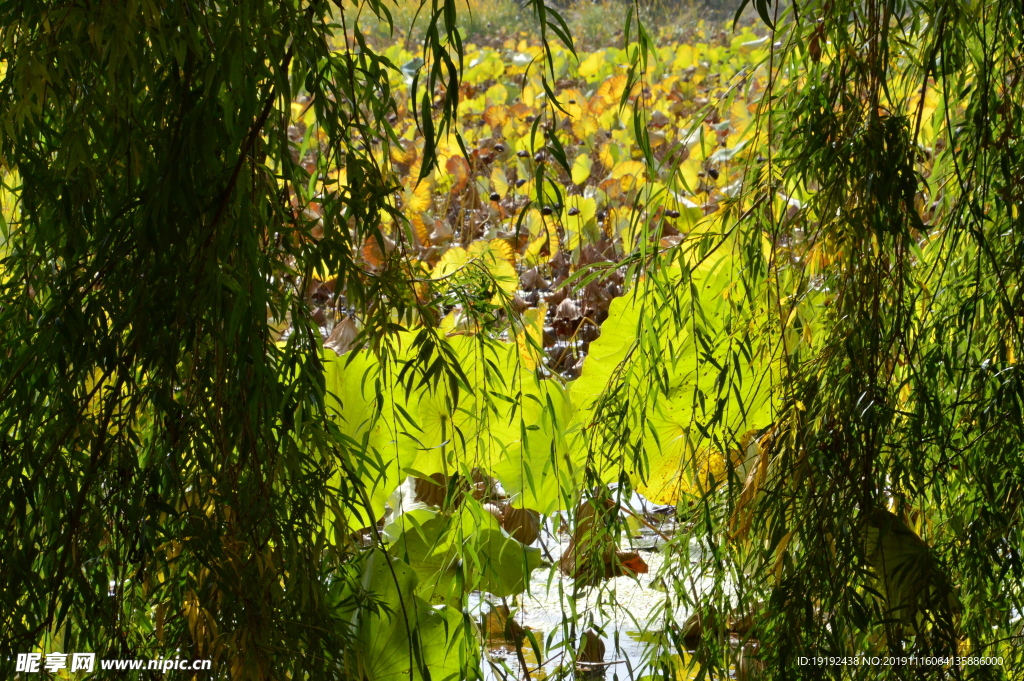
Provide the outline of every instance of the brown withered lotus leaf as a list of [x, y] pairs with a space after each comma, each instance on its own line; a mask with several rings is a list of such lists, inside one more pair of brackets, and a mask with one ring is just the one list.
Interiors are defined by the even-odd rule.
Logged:
[[580, 353], [574, 365], [570, 367], [569, 371], [573, 378], [578, 377], [582, 371], [583, 366], [586, 355], [586, 351]]
[[712, 606], [708, 611], [704, 612], [698, 610], [692, 613], [683, 624], [681, 628], [682, 640], [687, 650], [695, 650], [703, 637], [705, 631], [711, 631], [717, 628], [719, 620], [719, 615], [716, 609]]
[[554, 315], [553, 326], [556, 334], [562, 338], [567, 338], [573, 335], [580, 324], [582, 320], [582, 313], [578, 304], [572, 298], [566, 298], [557, 307]]
[[311, 317], [313, 322], [319, 327], [323, 327], [326, 323], [327, 315], [324, 307], [318, 306], [313, 309]]
[[585, 287], [582, 298], [583, 308], [584, 314], [588, 317], [592, 317], [594, 312], [598, 310], [607, 310], [612, 298], [606, 287], [596, 281], [590, 283]]
[[518, 541], [527, 546], [531, 545], [539, 538], [540, 524], [540, 515], [535, 511], [528, 509], [521, 509], [510, 506], [504, 508], [504, 517], [500, 520], [502, 528]]
[[449, 174], [453, 177], [452, 192], [457, 194], [463, 191], [469, 183], [471, 170], [469, 165], [465, 158], [460, 155], [453, 155], [448, 160], [445, 167]]
[[649, 570], [648, 566], [638, 552], [632, 551], [615, 551], [615, 564], [611, 566], [611, 576], [623, 576], [625, 575], [634, 576], [638, 574], [646, 574]]
[[324, 281], [319, 282], [317, 290], [317, 295], [323, 294], [327, 296], [328, 298], [334, 295], [337, 283], [337, 277], [332, 277]]
[[649, 126], [653, 128], [660, 128], [664, 127], [670, 123], [670, 119], [661, 110], [655, 110], [652, 114], [649, 120]]
[[549, 264], [552, 269], [553, 274], [557, 276], [567, 276], [572, 263], [571, 262], [567, 253], [563, 250], [560, 250], [550, 259]]
[[500, 505], [491, 503], [487, 503], [483, 505], [484, 510], [491, 514], [499, 523], [502, 523], [505, 513], [505, 508]]
[[579, 265], [581, 266], [610, 261], [607, 251], [592, 244], [588, 244], [581, 249], [579, 260]]
[[[386, 253], [390, 254], [395, 248], [395, 242], [388, 237], [384, 235], [380, 241], [374, 236], [369, 236], [365, 241], [362, 249], [363, 261], [372, 269], [376, 269], [381, 267], [384, 263]], [[381, 241], [383, 241], [384, 248], [381, 250]]]
[[565, 298], [558, 306], [555, 312], [555, 319], [563, 321], [571, 321], [580, 319], [582, 315], [578, 304], [570, 298]]
[[324, 347], [332, 350], [339, 355], [354, 349], [355, 345], [355, 341], [358, 335], [358, 328], [353, 318], [349, 316], [346, 316], [334, 326], [324, 343]]
[[[673, 222], [674, 218], [670, 215], [663, 211], [661, 211], [659, 215], [660, 228], [662, 237], [679, 237], [680, 233], [676, 228]], [[673, 211], [677, 217], [679, 212]]]
[[587, 322], [581, 325], [581, 326], [577, 333], [577, 339], [583, 343], [588, 344], [596, 340], [600, 337], [600, 328], [595, 324]]
[[[691, 650], [696, 649], [706, 632], [714, 632], [719, 626], [722, 618], [719, 612], [713, 605], [704, 610], [698, 610], [691, 614], [683, 624], [681, 628], [682, 639], [687, 649]], [[754, 611], [763, 607], [763, 602], [757, 602], [744, 614], [730, 614], [724, 619], [727, 633], [741, 637], [746, 637], [754, 627], [755, 623]]]
[[430, 233], [429, 238], [432, 244], [444, 243], [451, 239], [453, 235], [453, 231], [447, 223], [436, 218], [433, 223], [433, 231]]
[[551, 352], [548, 358], [548, 366], [554, 371], [562, 373], [571, 371], [577, 362], [577, 358], [570, 347], [562, 347]]
[[333, 285], [329, 288], [314, 279], [310, 279], [310, 291], [307, 298], [312, 302], [318, 305], [323, 305], [329, 302], [333, 293]]
[[[455, 475], [453, 480], [442, 473], [435, 473], [426, 478], [415, 478], [414, 483], [414, 495], [415, 501], [447, 510], [458, 509], [467, 493], [471, 493], [475, 498], [485, 502], [489, 501], [494, 497], [488, 493], [489, 485], [488, 481], [476, 482], [471, 486], [465, 476]], [[454, 483], [454, 489], [451, 499], [448, 499], [449, 490]]]
[[599, 532], [606, 525], [603, 521], [610, 509], [614, 507], [614, 503], [609, 500], [586, 500], [579, 503], [575, 510], [575, 527], [570, 538], [569, 545], [561, 557], [559, 563], [560, 571], [567, 576], [575, 578], [581, 573], [582, 564], [589, 553], [600, 553], [602, 557], [607, 553], [608, 544], [614, 552], [614, 541]]
[[533, 267], [523, 272], [520, 278], [522, 287], [524, 291], [543, 290], [549, 288], [549, 282], [543, 276], [538, 267]]
[[610, 515], [618, 512], [618, 506], [613, 500], [585, 500], [576, 507], [576, 525], [567, 548], [559, 562], [559, 569], [563, 574], [572, 578], [578, 587], [588, 587], [614, 577], [648, 573], [648, 565], [637, 552], [618, 551], [615, 538], [608, 530]]
[[[310, 229], [310, 236], [314, 239], [318, 241], [323, 238], [324, 232], [324, 228], [322, 220], [321, 220]], [[317, 207], [317, 211], [314, 215], [319, 216], [319, 207]], [[318, 206], [318, 204], [311, 204], [311, 209], [313, 205], [314, 206]]]
[[567, 289], [556, 289], [544, 297], [553, 315], [558, 305], [562, 302], [567, 299], [568, 295]]
[[496, 480], [488, 475], [481, 468], [473, 468], [471, 472], [472, 484], [471, 492], [473, 497], [478, 500], [485, 503], [495, 501], [499, 499], [498, 486]]
[[585, 664], [594, 664], [603, 662], [606, 651], [606, 646], [598, 632], [593, 629], [588, 629], [581, 635], [581, 646], [577, 657], [577, 661]]
[[517, 294], [514, 294], [511, 301], [511, 307], [516, 313], [521, 314], [532, 306], [524, 299]]
[[434, 473], [427, 479], [417, 478], [414, 483], [415, 501], [429, 505], [439, 507], [443, 505], [447, 495], [448, 485], [448, 477], [441, 473]]
[[525, 630], [511, 615], [508, 607], [503, 604], [494, 604], [484, 616], [482, 624], [483, 631], [487, 639], [491, 641], [503, 641], [511, 643], [521, 642], [525, 634]]

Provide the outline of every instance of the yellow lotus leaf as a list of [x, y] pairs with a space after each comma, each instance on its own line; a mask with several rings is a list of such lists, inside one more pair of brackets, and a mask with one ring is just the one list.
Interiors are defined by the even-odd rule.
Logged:
[[746, 103], [742, 99], [738, 99], [731, 105], [729, 114], [731, 126], [735, 129], [742, 129], [746, 124], [749, 119], [749, 114]]
[[547, 233], [544, 219], [539, 210], [531, 207], [528, 211], [523, 221], [521, 229], [532, 237], [535, 238]]
[[291, 105], [292, 120], [295, 122], [301, 122], [308, 127], [316, 123], [315, 113], [311, 101], [304, 104], [293, 103]]
[[[433, 278], [444, 280], [438, 284], [442, 291], [451, 286], [468, 286], [472, 276], [479, 273], [479, 269], [475, 272], [470, 268], [483, 268], [500, 288], [508, 294], [513, 294], [518, 287], [519, 279], [514, 267], [507, 258], [512, 250], [505, 241], [495, 239], [491, 241], [478, 241], [471, 245], [469, 250], [458, 247], [451, 248], [443, 255], [433, 269]], [[494, 302], [499, 302], [497, 295]]]
[[682, 196], [675, 195], [675, 200], [671, 205], [680, 213], [680, 217], [676, 224], [678, 229], [692, 230], [695, 224], [704, 216], [702, 208], [697, 204]]
[[604, 99], [595, 94], [586, 102], [586, 111], [588, 111], [596, 117], [599, 117], [607, 111], [614, 111]]
[[698, 496], [705, 494], [718, 482], [724, 479], [726, 474], [726, 466], [723, 457], [716, 452], [705, 450], [695, 455], [681, 455], [678, 461], [679, 467], [664, 464], [652, 469], [647, 483], [638, 485], [636, 490], [652, 501], [659, 504], [675, 504], [684, 494]]
[[644, 441], [650, 465], [645, 484], [638, 485], [638, 491], [653, 502], [661, 504], [675, 504], [684, 494], [693, 495], [705, 494], [717, 481], [724, 479], [726, 467], [723, 457], [718, 453], [707, 448], [699, 449], [695, 437], [699, 437], [692, 426], [691, 410], [669, 403], [665, 403], [648, 416], [647, 422], [648, 436]]
[[438, 278], [447, 277], [466, 265], [469, 259], [466, 249], [456, 246], [447, 250], [435, 265], [432, 274], [432, 278]]
[[671, 71], [683, 71], [693, 65], [695, 60], [694, 48], [691, 45], [685, 44], [678, 47], [675, 58], [671, 66]]
[[499, 105], [503, 105], [507, 102], [508, 96], [508, 91], [502, 84], [496, 84], [487, 89], [484, 95], [486, 101], [491, 104]]
[[921, 123], [920, 136], [920, 142], [926, 146], [932, 146], [935, 140], [934, 123], [936, 111], [940, 104], [940, 98], [935, 89], [930, 87], [925, 91], [923, 106], [919, 90], [915, 92], [910, 98], [909, 110], [921, 112], [920, 119]]
[[418, 150], [414, 144], [409, 141], [405, 141], [400, 145], [396, 144], [391, 146], [389, 151], [391, 160], [395, 163], [406, 165], [415, 161], [418, 155]]
[[579, 154], [573, 163], [571, 177], [573, 183], [579, 185], [583, 185], [590, 176], [592, 167], [592, 162], [589, 156], [585, 154]]
[[704, 129], [700, 129], [691, 137], [686, 140], [690, 146], [690, 150], [688, 160], [695, 161], [704, 161], [714, 150], [714, 134], [705, 134]]
[[526, 310], [522, 316], [522, 330], [516, 334], [516, 342], [519, 348], [524, 366], [530, 370], [536, 369], [542, 356], [543, 350], [543, 329], [548, 307], [547, 303], [542, 303], [537, 307]]
[[636, 177], [642, 185], [646, 166], [642, 161], [626, 160], [614, 165], [611, 172], [611, 178], [616, 179], [621, 179], [628, 176]]
[[580, 77], [585, 78], [589, 78], [596, 75], [605, 62], [605, 55], [604, 51], [597, 51], [589, 54], [579, 65], [577, 72]]
[[460, 193], [465, 189], [469, 181], [470, 166], [464, 157], [460, 155], [452, 155], [445, 164], [445, 168], [452, 178], [452, 184], [451, 191], [455, 193]]
[[597, 201], [593, 198], [576, 195], [567, 197], [566, 202], [567, 211], [564, 219], [564, 223], [567, 230], [574, 236], [580, 235], [584, 227], [592, 220], [596, 219]]
[[627, 79], [624, 74], [620, 74], [605, 80], [599, 87], [596, 93], [597, 98], [600, 98], [607, 105], [617, 104], [620, 100], [627, 83]]
[[507, 177], [503, 169], [496, 164], [492, 169], [490, 178], [493, 191], [504, 197], [508, 194], [509, 188]]
[[413, 232], [422, 247], [428, 247], [431, 245], [430, 234], [430, 228], [428, 228], [421, 214], [414, 214], [409, 218]]
[[522, 90], [521, 95], [521, 99], [524, 104], [530, 107], [534, 107], [535, 106], [538, 93], [537, 88], [531, 84], [527, 84]]
[[581, 115], [572, 119], [571, 126], [574, 134], [579, 141], [584, 141], [590, 136], [596, 133], [600, 129], [600, 122], [596, 117], [588, 113], [581, 113]]
[[523, 263], [528, 266], [533, 266], [539, 264], [541, 260], [541, 254], [548, 241], [548, 237], [546, 234], [532, 240], [524, 251], [522, 257]]
[[480, 96], [461, 100], [460, 99], [459, 108], [460, 115], [482, 114], [487, 106], [485, 97], [482, 93]]
[[483, 115], [484, 121], [494, 129], [500, 129], [509, 119], [508, 106], [503, 105], [495, 105], [487, 107]]
[[502, 239], [493, 239], [489, 241], [480, 240], [473, 243], [467, 251], [471, 256], [476, 255], [489, 259], [499, 259], [508, 262], [514, 262], [514, 253], [508, 242]]
[[336, 188], [344, 188], [347, 183], [347, 170], [344, 168], [340, 168], [328, 172], [328, 184]]
[[598, 152], [598, 158], [605, 167], [610, 168], [615, 166], [618, 159], [619, 153], [619, 148], [610, 142], [606, 142], [599, 147]]
[[522, 196], [532, 197], [535, 196], [535, 184], [532, 178], [526, 181], [522, 186], [516, 187], [515, 192]]
[[692, 194], [696, 194], [700, 183], [699, 173], [702, 167], [701, 161], [691, 158], [689, 158], [680, 165], [678, 171], [678, 176], [681, 180], [686, 191]]
[[618, 202], [623, 196], [623, 187], [622, 180], [618, 178], [608, 178], [599, 185], [600, 189], [604, 192], [609, 202]]
[[627, 206], [617, 206], [608, 211], [607, 219], [609, 231], [614, 235], [618, 235], [629, 228], [630, 220], [632, 212]]
[[566, 111], [569, 116], [574, 117], [578, 116], [583, 112], [583, 108], [586, 103], [586, 99], [582, 92], [575, 88], [571, 88], [562, 91], [559, 95], [559, 102]]
[[410, 166], [405, 181], [407, 189], [411, 184], [416, 182], [419, 176], [422, 165], [422, 156], [418, 154]]
[[[597, 114], [599, 128], [609, 130], [614, 129], [618, 124], [620, 120], [617, 106], [611, 106]], [[625, 121], [629, 124], [630, 119], [627, 116], [621, 119]]]
[[646, 181], [644, 177], [630, 174], [627, 174], [619, 179], [623, 193], [627, 193], [644, 185]]
[[421, 213], [426, 211], [432, 207], [432, 182], [428, 179], [424, 179], [417, 184], [405, 193], [403, 205], [406, 212], [410, 214], [415, 213]]

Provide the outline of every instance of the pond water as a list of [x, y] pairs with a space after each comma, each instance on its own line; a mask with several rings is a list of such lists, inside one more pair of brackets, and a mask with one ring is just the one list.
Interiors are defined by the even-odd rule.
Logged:
[[[651, 665], [658, 634], [664, 627], [659, 621], [666, 617], [666, 595], [659, 583], [673, 578], [663, 570], [664, 557], [657, 551], [663, 540], [657, 531], [642, 527], [624, 550], [638, 550], [648, 566], [648, 572], [634, 577], [616, 577], [597, 587], [573, 593], [573, 582], [558, 573], [557, 561], [569, 543], [565, 539], [555, 543], [551, 534], [546, 533], [546, 554], [554, 565], [533, 571], [528, 592], [497, 607], [507, 606], [516, 623], [528, 631], [521, 650], [503, 641], [492, 642], [485, 653], [484, 673], [487, 680], [508, 681], [527, 678], [522, 672], [524, 662], [531, 679], [572, 678], [574, 668], [577, 678], [617, 680], [650, 678], [659, 669]], [[604, 644], [604, 663], [584, 671], [575, 665], [575, 659], [583, 631], [593, 629]], [[673, 665], [679, 669], [676, 679], [694, 678], [697, 668], [687, 671], [689, 660], [674, 656]], [[701, 561], [702, 553], [699, 544], [691, 543], [691, 561]], [[677, 622], [683, 622], [690, 613], [678, 609], [670, 615]], [[691, 586], [695, 589], [710, 588], [710, 581], [699, 580]]]

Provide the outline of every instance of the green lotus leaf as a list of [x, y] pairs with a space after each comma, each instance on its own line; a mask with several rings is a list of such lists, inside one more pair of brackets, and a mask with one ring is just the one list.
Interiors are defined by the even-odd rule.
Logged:
[[357, 507], [346, 509], [352, 528], [367, 527], [383, 515], [387, 497], [403, 478], [401, 469], [410, 458], [399, 451], [393, 438], [378, 414], [377, 401], [383, 390], [384, 380], [378, 361], [372, 354], [363, 352], [350, 353], [340, 356], [326, 350], [324, 360], [328, 410], [333, 414], [333, 420], [350, 445], [344, 456], [344, 465], [338, 469], [332, 479], [332, 486], [359, 485], [365, 501]]
[[457, 513], [450, 516], [436, 511], [420, 510], [400, 515], [389, 528], [388, 535], [397, 536], [389, 551], [391, 555], [405, 561], [418, 576], [417, 595], [434, 602], [458, 602], [461, 594], [475, 590], [487, 591], [502, 598], [525, 591], [530, 571], [540, 566], [540, 550], [524, 546], [503, 531], [495, 518], [473, 499], [466, 499]]
[[[402, 334], [390, 347], [397, 367], [386, 373], [368, 350], [325, 359], [329, 407], [340, 430], [352, 444], [344, 469], [333, 478], [336, 485], [359, 484], [365, 492], [369, 509], [350, 509], [349, 524], [363, 528], [382, 516], [386, 499], [409, 472], [419, 475], [469, 473], [476, 468], [497, 479], [509, 494], [517, 495], [517, 505], [546, 513], [566, 506], [564, 490], [574, 488], [582, 462], [569, 460], [564, 431], [572, 415], [567, 393], [557, 382], [540, 379], [524, 360], [518, 345], [470, 335], [436, 339], [437, 347], [428, 354], [416, 348], [412, 334]], [[460, 372], [457, 381], [444, 376], [421, 380], [421, 374], [441, 357]], [[402, 375], [403, 361], [411, 368]]]
[[[639, 491], [661, 503], [675, 502], [682, 493], [700, 493], [725, 470], [724, 457], [742, 433], [768, 425], [772, 419], [769, 397], [778, 371], [778, 356], [771, 345], [759, 345], [748, 331], [752, 312], [738, 302], [752, 299], [728, 249], [723, 248], [702, 258], [666, 267], [662, 273], [642, 280], [633, 293], [613, 301], [600, 338], [593, 342], [579, 379], [570, 388], [572, 402], [578, 407], [573, 424], [573, 448], [599, 453], [611, 480], [623, 461]], [[614, 418], [615, 430], [593, 428], [595, 422]]]
[[375, 611], [363, 614], [358, 629], [365, 675], [369, 681], [412, 680], [426, 679], [446, 681], [463, 678], [463, 670], [474, 667], [475, 642], [467, 633], [466, 624], [460, 611], [447, 605], [432, 606], [415, 594], [417, 574], [402, 561], [393, 559], [381, 551], [374, 551], [367, 559], [364, 571], [364, 582], [371, 598], [379, 605]]

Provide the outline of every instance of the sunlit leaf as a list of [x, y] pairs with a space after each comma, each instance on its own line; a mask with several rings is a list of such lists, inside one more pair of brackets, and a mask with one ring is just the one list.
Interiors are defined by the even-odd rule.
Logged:
[[571, 178], [574, 184], [583, 185], [590, 176], [592, 166], [592, 162], [587, 154], [579, 154], [574, 161], [572, 168], [572, 174]]

